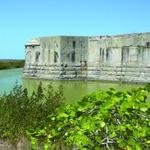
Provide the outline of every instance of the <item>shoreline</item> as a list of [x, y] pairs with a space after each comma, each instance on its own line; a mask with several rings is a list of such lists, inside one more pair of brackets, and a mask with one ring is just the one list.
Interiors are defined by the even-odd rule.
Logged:
[[25, 60], [0, 60], [0, 70], [12, 69], [23, 68], [24, 66]]

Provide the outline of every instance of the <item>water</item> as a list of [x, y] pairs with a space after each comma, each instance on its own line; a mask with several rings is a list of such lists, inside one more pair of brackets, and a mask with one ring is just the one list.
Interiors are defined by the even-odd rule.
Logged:
[[55, 89], [56, 89], [61, 85], [63, 85], [63, 90], [65, 98], [66, 96], [66, 101], [70, 103], [75, 102], [79, 100], [84, 96], [93, 92], [100, 89], [101, 90], [108, 90], [110, 88], [114, 88], [120, 90], [125, 90], [139, 87], [144, 85], [134, 84], [127, 84], [111, 82], [93, 81], [54, 81], [42, 80], [24, 79], [23, 82], [24, 86], [29, 90], [29, 93], [30, 95], [33, 90], [36, 90], [40, 82], [42, 82], [42, 86], [45, 87], [49, 84], [52, 84]]
[[22, 78], [21, 80], [22, 74], [22, 70], [24, 69], [20, 69], [20, 68], [18, 69], [14, 69], [0, 70], [0, 95], [1, 95], [5, 92], [7, 93], [13, 88], [17, 81], [19, 83], [17, 84], [22, 84]]
[[110, 88], [113, 88], [121, 90], [125, 90], [133, 88], [136, 88], [144, 85], [134, 84], [126, 84], [114, 83], [98, 81], [54, 81], [42, 80], [24, 79], [22, 81], [22, 70], [24, 69], [10, 69], [6, 70], [0, 70], [0, 95], [1, 95], [5, 92], [7, 92], [8, 93], [14, 86], [16, 82], [16, 80], [19, 84], [23, 84], [23, 86], [27, 88], [30, 95], [31, 95], [32, 92], [36, 90], [40, 82], [42, 82], [42, 84], [44, 87], [48, 85], [48, 84], [52, 84], [53, 85], [55, 89], [60, 85], [63, 85], [64, 93], [65, 98], [66, 96], [66, 101], [70, 103], [71, 101], [71, 103], [81, 99], [84, 95], [92, 93], [92, 92], [100, 89], [102, 90], [106, 90]]

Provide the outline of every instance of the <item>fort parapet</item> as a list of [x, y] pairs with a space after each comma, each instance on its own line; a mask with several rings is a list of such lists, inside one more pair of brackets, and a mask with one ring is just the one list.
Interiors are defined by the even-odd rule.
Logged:
[[81, 79], [90, 80], [106, 80], [111, 81], [134, 82], [150, 82], [150, 33], [135, 33], [131, 34], [112, 36], [58, 36], [44, 37], [36, 38], [25, 44], [25, 58], [24, 77], [29, 78], [59, 80], [83, 80]]

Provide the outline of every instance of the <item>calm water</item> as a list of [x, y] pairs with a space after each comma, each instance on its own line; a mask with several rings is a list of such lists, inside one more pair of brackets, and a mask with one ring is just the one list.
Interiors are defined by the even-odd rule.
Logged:
[[40, 81], [42, 81], [42, 85], [45, 86], [46, 86], [51, 83], [54, 87], [55, 88], [56, 88], [60, 85], [63, 85], [64, 93], [67, 102], [72, 102], [76, 101], [80, 99], [85, 95], [91, 93], [96, 90], [100, 89], [102, 90], [106, 90], [112, 87], [120, 90], [124, 90], [134, 88], [136, 88], [143, 85], [131, 84], [127, 84], [113, 83], [97, 81], [54, 81], [42, 80], [38, 80], [26, 79], [22, 80], [22, 69], [10, 69], [8, 70], [0, 70], [0, 94], [4, 93], [4, 91], [8, 93], [13, 87], [15, 85], [16, 81], [21, 84], [28, 89], [29, 94], [31, 94], [33, 90], [36, 90], [38, 85], [39, 85]]
[[22, 78], [21, 80], [22, 73], [22, 69], [9, 69], [7, 70], [0, 70], [0, 95], [1, 95], [5, 92], [7, 93], [13, 88], [17, 81], [19, 84], [22, 84]]

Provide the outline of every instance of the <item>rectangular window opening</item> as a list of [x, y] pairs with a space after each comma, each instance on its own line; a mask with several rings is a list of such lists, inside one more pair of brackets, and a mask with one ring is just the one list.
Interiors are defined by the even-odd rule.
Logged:
[[146, 47], [150, 47], [150, 42], [146, 42]]
[[73, 43], [73, 49], [77, 48], [76, 47], [76, 41], [73, 41], [72, 45]]

